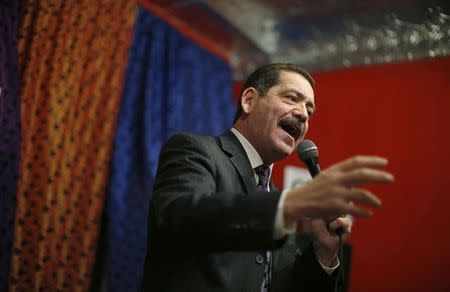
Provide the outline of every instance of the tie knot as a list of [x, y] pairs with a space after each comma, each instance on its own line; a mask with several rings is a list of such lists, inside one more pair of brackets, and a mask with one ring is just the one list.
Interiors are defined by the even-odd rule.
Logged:
[[255, 168], [255, 171], [257, 175], [258, 175], [260, 179], [263, 177], [268, 178], [270, 174], [270, 170], [269, 166], [262, 164]]
[[268, 184], [270, 173], [270, 168], [266, 165], [263, 164], [255, 168], [255, 171], [259, 178], [259, 181], [257, 186], [257, 190], [260, 191], [267, 191]]

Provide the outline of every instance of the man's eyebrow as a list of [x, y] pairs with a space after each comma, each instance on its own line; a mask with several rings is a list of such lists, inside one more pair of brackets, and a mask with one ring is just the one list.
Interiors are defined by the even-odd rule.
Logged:
[[284, 93], [293, 93], [300, 96], [304, 98], [306, 98], [306, 96], [301, 92], [296, 89], [292, 88], [286, 88], [281, 91]]

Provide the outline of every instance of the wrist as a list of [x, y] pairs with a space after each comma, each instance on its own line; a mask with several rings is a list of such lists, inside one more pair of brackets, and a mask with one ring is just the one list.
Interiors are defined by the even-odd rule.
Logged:
[[320, 261], [318, 261], [321, 266], [325, 272], [329, 275], [330, 275], [339, 267], [340, 263], [338, 256], [335, 261], [331, 266], [327, 266], [323, 265]]
[[295, 205], [291, 203], [292, 190], [287, 190], [285, 195], [283, 199], [284, 199], [284, 201], [282, 205], [282, 210], [283, 220], [288, 227], [297, 223], [298, 219], [295, 215], [296, 214]]
[[313, 245], [315, 254], [317, 259], [322, 266], [325, 267], [331, 268], [335, 266], [338, 262], [337, 251], [332, 250], [320, 247], [315, 243]]
[[277, 211], [275, 216], [274, 233], [274, 239], [280, 239], [286, 235], [295, 233], [297, 229], [297, 222], [295, 221], [286, 221], [285, 218], [284, 214], [285, 200], [287, 194], [287, 190], [285, 190], [281, 193], [277, 208]]
[[328, 258], [329, 257], [319, 257], [317, 254], [317, 260], [318, 260], [322, 267], [327, 268], [333, 268], [338, 265], [338, 257], [336, 256]]

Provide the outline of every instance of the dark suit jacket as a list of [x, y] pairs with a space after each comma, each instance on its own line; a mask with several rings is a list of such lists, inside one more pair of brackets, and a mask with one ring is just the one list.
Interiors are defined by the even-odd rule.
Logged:
[[184, 133], [176, 135], [170, 139], [162, 149], [150, 207], [148, 248], [143, 279], [143, 290], [155, 292], [168, 291], [225, 291], [260, 292], [264, 266], [259, 257], [268, 249], [274, 250], [273, 257], [272, 292], [285, 291], [333, 291], [334, 278], [326, 274], [316, 259], [311, 248], [298, 247], [295, 236], [287, 236], [280, 240], [273, 240], [273, 225], [280, 192], [257, 193], [253, 170], [243, 148], [233, 133], [230, 131], [219, 137], [199, 136]]

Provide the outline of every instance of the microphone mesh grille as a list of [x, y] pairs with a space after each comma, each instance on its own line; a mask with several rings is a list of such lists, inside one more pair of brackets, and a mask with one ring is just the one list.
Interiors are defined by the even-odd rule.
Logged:
[[305, 161], [312, 158], [317, 157], [318, 157], [318, 150], [315, 144], [311, 140], [305, 139], [307, 140], [303, 140], [299, 145], [297, 151], [299, 157], [301, 161]]

